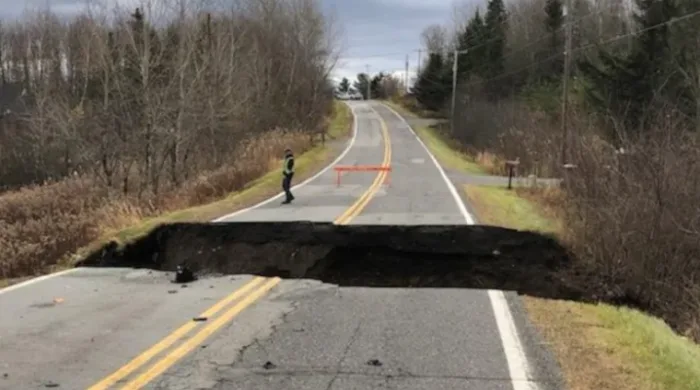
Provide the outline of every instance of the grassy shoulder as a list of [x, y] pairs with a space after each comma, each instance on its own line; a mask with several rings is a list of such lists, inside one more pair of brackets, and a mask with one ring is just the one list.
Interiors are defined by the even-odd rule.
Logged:
[[[638, 311], [603, 304], [593, 305], [574, 302], [525, 297], [525, 302], [530, 318], [542, 333], [562, 368], [569, 389], [575, 390], [592, 389], [620, 389], [659, 390], [663, 389], [700, 390], [700, 346], [674, 333], [664, 322]], [[540, 190], [523, 189], [510, 191], [504, 188], [490, 187], [464, 186], [465, 191], [480, 220], [484, 224], [556, 234], [561, 232], [562, 226], [550, 204], [554, 197], [558, 196], [556, 189]]]
[[[446, 168], [462, 172], [476, 174], [486, 174], [486, 169], [478, 164], [475, 158], [465, 153], [459, 152], [456, 143], [440, 130], [439, 125], [434, 125], [430, 126], [412, 126], [417, 134], [440, 163]], [[385, 101], [385, 103], [406, 118], [420, 116], [400, 104], [390, 101]]]

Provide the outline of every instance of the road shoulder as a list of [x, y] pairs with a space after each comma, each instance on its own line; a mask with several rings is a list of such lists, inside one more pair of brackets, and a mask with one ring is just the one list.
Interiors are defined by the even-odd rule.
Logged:
[[[535, 339], [525, 345], [532, 346], [546, 345], [554, 359], [543, 357], [544, 361], [553, 359], [560, 368], [567, 389], [636, 390], [668, 389], [691, 390], [700, 390], [700, 347], [675, 333], [661, 321], [638, 311], [601, 304], [592, 304], [556, 299], [525, 296], [520, 300], [512, 300], [511, 305], [520, 329], [524, 329], [524, 340], [533, 334]], [[547, 205], [556, 190], [548, 189], [509, 190], [502, 188], [467, 185], [463, 188], [484, 224], [527, 230], [556, 235], [561, 228], [561, 223], [554, 212]], [[496, 204], [502, 208], [497, 212], [489, 212]], [[534, 355], [539, 354], [537, 350], [528, 352]]]

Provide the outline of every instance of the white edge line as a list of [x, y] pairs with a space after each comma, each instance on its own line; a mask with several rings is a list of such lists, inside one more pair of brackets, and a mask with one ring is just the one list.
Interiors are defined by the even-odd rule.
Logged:
[[467, 210], [465, 205], [462, 200], [454, 185], [445, 172], [437, 160], [417, 134], [416, 134], [414, 130], [402, 116], [392, 108], [385, 104], [381, 103], [381, 104], [392, 112], [405, 123], [408, 128], [424, 149], [440, 173], [450, 192], [455, 200], [460, 211], [469, 225], [475, 225], [475, 220]]
[[33, 278], [29, 280], [0, 289], [0, 295], [17, 289], [49, 279], [55, 277], [78, 271], [81, 268], [73, 268], [65, 270], [45, 275], [39, 277]]
[[[531, 380], [530, 369], [518, 331], [507, 301], [502, 291], [494, 290], [489, 290], [488, 294], [494, 313], [507, 362], [513, 390], [538, 390], [537, 384]], [[453, 196], [468, 225], [476, 224], [474, 218], [469, 214], [463, 201], [438, 161], [402, 115], [388, 105], [381, 103], [404, 123], [423, 147], [437, 168]]]
[[[296, 189], [301, 188], [322, 175], [344, 158], [351, 149], [357, 139], [358, 119], [352, 105], [345, 103], [351, 110], [353, 121], [353, 134], [351, 139], [345, 149], [335, 160], [313, 176], [302, 182], [292, 187], [292, 189]], [[72, 268], [31, 279], [21, 283], [16, 284], [0, 289], [0, 295], [14, 290], [52, 278], [64, 275], [81, 270], [80, 268]], [[281, 197], [285, 193], [281, 192], [276, 195], [255, 205], [235, 212], [213, 220], [214, 223], [223, 221], [234, 217], [243, 213], [265, 205]]]
[[[303, 187], [327, 172], [330, 168], [334, 166], [343, 158], [344, 158], [351, 149], [355, 142], [357, 137], [358, 122], [357, 117], [353, 108], [349, 103], [344, 103], [350, 107], [353, 119], [353, 136], [343, 152], [332, 162], [313, 176], [298, 184], [292, 187], [293, 190]], [[240, 210], [213, 220], [212, 222], [221, 222], [272, 202], [284, 195], [284, 192], [281, 192], [276, 195], [250, 207]]]

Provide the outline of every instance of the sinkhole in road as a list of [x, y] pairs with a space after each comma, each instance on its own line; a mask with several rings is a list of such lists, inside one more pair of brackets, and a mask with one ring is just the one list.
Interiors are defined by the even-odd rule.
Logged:
[[237, 222], [233, 223], [184, 223], [161, 225], [136, 242], [120, 247], [115, 243], [109, 244], [84, 259], [78, 266], [151, 268], [156, 270], [173, 271], [180, 265], [186, 266], [201, 277], [210, 274], [251, 274], [292, 278], [314, 279], [343, 286], [425, 288], [469, 288], [514, 290], [527, 295], [566, 299], [579, 299], [585, 289], [577, 287], [566, 275], [571, 275], [572, 256], [555, 238], [535, 233], [488, 226], [458, 225], [424, 225], [402, 226], [378, 225], [335, 225], [331, 223], [296, 222]]

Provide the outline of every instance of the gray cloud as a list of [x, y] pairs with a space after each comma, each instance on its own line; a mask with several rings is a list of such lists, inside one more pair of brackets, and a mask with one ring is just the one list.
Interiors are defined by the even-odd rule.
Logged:
[[[370, 73], [385, 72], [392, 72], [405, 69], [405, 55], [410, 55], [411, 70], [415, 71], [417, 63], [417, 49], [421, 47], [420, 36], [421, 31], [430, 24], [438, 23], [442, 24], [450, 20], [454, 0], [322, 0], [324, 8], [335, 15], [344, 33], [341, 39], [342, 45], [341, 56], [333, 76], [355, 78], [356, 74], [365, 71], [365, 65], [370, 65]], [[0, 0], [0, 18], [6, 19], [20, 17], [25, 10], [49, 5], [56, 13], [67, 15], [78, 12], [85, 7], [85, 0]], [[139, 0], [101, 0], [113, 3], [133, 3]]]

